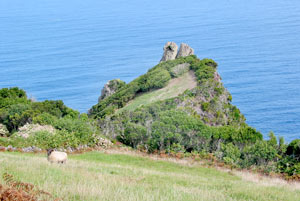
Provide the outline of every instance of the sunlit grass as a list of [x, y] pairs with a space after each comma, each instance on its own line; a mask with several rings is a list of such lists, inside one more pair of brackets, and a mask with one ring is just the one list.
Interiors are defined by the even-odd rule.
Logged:
[[164, 100], [170, 98], [175, 97], [184, 92], [185, 90], [194, 88], [197, 84], [196, 79], [194, 73], [191, 71], [182, 75], [181, 77], [170, 80], [169, 84], [165, 87], [161, 89], [149, 92], [142, 94], [131, 101], [124, 107], [118, 110], [118, 112], [125, 110], [133, 111], [133, 110], [142, 105], [147, 105], [154, 102], [161, 100]]
[[272, 201], [281, 200], [299, 200], [300, 195], [300, 191], [287, 187], [261, 185], [257, 183], [243, 180], [239, 177], [212, 168], [198, 167], [191, 167], [164, 161], [155, 161], [144, 157], [114, 154], [106, 154], [98, 152], [91, 152], [78, 155], [71, 155], [66, 165], [49, 164], [46, 159], [46, 156], [41, 154], [32, 154], [10, 153], [0, 153], [0, 173], [8, 172], [23, 181], [35, 184], [39, 188], [47, 191], [64, 200], [92, 201], [97, 200], [178, 200], [250, 200], [268, 200]]

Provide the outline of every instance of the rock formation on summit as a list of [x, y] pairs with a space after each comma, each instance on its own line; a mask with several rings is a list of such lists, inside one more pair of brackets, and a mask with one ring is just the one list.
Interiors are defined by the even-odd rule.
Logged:
[[180, 48], [176, 57], [176, 58], [190, 56], [190, 55], [194, 55], [194, 49], [192, 48], [188, 45], [184, 43], [181, 43]]
[[177, 44], [173, 42], [167, 42], [164, 47], [164, 49], [163, 47], [164, 53], [162, 59], [159, 61], [162, 62], [170, 60], [174, 60], [175, 59], [177, 54], [178, 48]]
[[126, 84], [125, 82], [119, 79], [113, 79], [115, 80], [111, 80], [106, 83], [101, 91], [101, 95], [98, 100], [98, 102], [99, 102], [105, 98], [112, 95], [113, 94], [119, 89]]
[[164, 51], [162, 59], [159, 61], [162, 62], [172, 60], [173, 60], [180, 57], [184, 57], [192, 55], [194, 55], [194, 49], [192, 48], [188, 45], [184, 43], [181, 43], [179, 51], [178, 52], [178, 47], [176, 43], [172, 42], [167, 42], [164, 47], [163, 49]]

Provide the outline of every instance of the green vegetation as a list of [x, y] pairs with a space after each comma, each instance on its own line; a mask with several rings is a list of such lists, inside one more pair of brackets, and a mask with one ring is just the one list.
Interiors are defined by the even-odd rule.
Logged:
[[[97, 128], [93, 125], [93, 121], [88, 119], [87, 114], [82, 114], [65, 106], [62, 101], [52, 101], [34, 102], [28, 99], [24, 91], [15, 87], [9, 89], [5, 88], [0, 90], [1, 107], [0, 110], [0, 123], [6, 126], [10, 133], [7, 135], [11, 138], [2, 138], [0, 141], [1, 145], [5, 146], [10, 145], [16, 147], [37, 146], [41, 148], [64, 147], [76, 147], [83, 144], [86, 145], [92, 145], [94, 141], [93, 133], [95, 135]], [[47, 131], [42, 131], [34, 133], [30, 133], [30, 137], [26, 139], [17, 135], [16, 133], [20, 127], [24, 126], [25, 124], [29, 124], [52, 125], [56, 130], [54, 134]]]
[[258, 178], [257, 181], [247, 181], [248, 177], [255, 178], [255, 175], [248, 176], [236, 176], [235, 173], [219, 171], [213, 168], [207, 168], [196, 165], [191, 166], [162, 161], [155, 161], [147, 158], [127, 155], [111, 154], [106, 154], [98, 152], [91, 152], [78, 155], [70, 155], [66, 165], [49, 164], [46, 159], [46, 154], [31, 154], [9, 153], [0, 153], [1, 162], [0, 171], [1, 176], [5, 171], [13, 175], [16, 179], [34, 184], [37, 188], [42, 189], [50, 193], [56, 198], [60, 198], [66, 201], [123, 200], [143, 200], [148, 201], [153, 200], [157, 201], [161, 200], [165, 201], [188, 200], [205, 200], [218, 201], [222, 200], [249, 201], [257, 200], [262, 201], [282, 201], [280, 200], [298, 201], [300, 196], [300, 191], [291, 185], [277, 183], [271, 179]]
[[[224, 87], [217, 72], [217, 63], [210, 59], [199, 59], [195, 56], [188, 56], [174, 60], [160, 63], [138, 78], [127, 84], [119, 80], [114, 85], [116, 92], [104, 98], [90, 110], [89, 115], [82, 114], [65, 106], [62, 101], [51, 101], [35, 102], [27, 98], [25, 91], [17, 88], [0, 89], [0, 119], [1, 133], [5, 133], [7, 128], [9, 132], [5, 137], [0, 137], [0, 146], [7, 146], [22, 147], [35, 146], [41, 148], [75, 148], [81, 145], [92, 147], [97, 143], [97, 136], [104, 135], [114, 141], [118, 140], [124, 144], [150, 153], [157, 152], [169, 154], [184, 154], [188, 155], [199, 154], [206, 156], [211, 156], [216, 160], [223, 162], [232, 167], [253, 169], [269, 173], [275, 172], [285, 174], [287, 178], [300, 179], [300, 141], [296, 140], [287, 145], [282, 137], [277, 140], [274, 133], [270, 133], [269, 140], [264, 140], [261, 133], [246, 124], [245, 119], [238, 108], [231, 104], [232, 96]], [[54, 132], [42, 130], [29, 135], [28, 138], [20, 137], [20, 128], [27, 124], [49, 125], [53, 127]]]
[[196, 87], [196, 84], [194, 76], [192, 72], [185, 72], [181, 77], [172, 79], [168, 84], [167, 86], [161, 89], [152, 91], [150, 92], [143, 93], [135, 98], [131, 101], [125, 106], [117, 111], [119, 113], [125, 110], [133, 111], [134, 110], [139, 107], [143, 105], [148, 105], [155, 102], [162, 100], [168, 99], [177, 96], [185, 91], [193, 88]]
[[188, 63], [192, 63], [198, 60], [195, 56], [190, 56], [188, 57], [184, 57], [174, 60], [161, 63], [151, 69], [145, 74], [134, 80], [128, 84], [121, 88], [114, 94], [108, 97], [101, 101], [90, 110], [90, 115], [94, 118], [102, 118], [108, 115], [112, 114], [118, 109], [123, 107], [131, 100], [141, 93], [146, 92], [157, 89], [159, 89], [167, 85], [169, 80], [173, 77], [174, 77], [174, 73], [172, 72], [172, 68], [179, 64]]

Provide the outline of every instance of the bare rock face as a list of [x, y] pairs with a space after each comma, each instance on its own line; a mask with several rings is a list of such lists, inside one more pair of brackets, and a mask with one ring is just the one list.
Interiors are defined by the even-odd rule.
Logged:
[[221, 77], [218, 73], [217, 70], [214, 74], [214, 80], [218, 82], [221, 82]]
[[113, 94], [119, 89], [125, 85], [126, 83], [123, 81], [119, 79], [113, 79], [115, 80], [111, 80], [106, 83], [101, 91], [101, 95], [98, 100], [98, 102], [99, 102], [105, 98], [112, 95]]
[[188, 45], [184, 43], [181, 43], [180, 48], [176, 57], [176, 58], [190, 56], [190, 55], [194, 55], [194, 49], [193, 49]]
[[6, 136], [10, 133], [9, 132], [6, 127], [6, 126], [0, 123], [0, 136]]
[[176, 57], [178, 49], [178, 45], [177, 47], [176, 43], [172, 42], [167, 42], [164, 47], [164, 49], [163, 47], [164, 53], [161, 60], [159, 61], [162, 62], [170, 60], [174, 60]]

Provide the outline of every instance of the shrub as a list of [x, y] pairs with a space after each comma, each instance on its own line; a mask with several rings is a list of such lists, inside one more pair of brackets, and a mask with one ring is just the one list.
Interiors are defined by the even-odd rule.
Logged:
[[57, 122], [57, 117], [54, 116], [48, 113], [43, 113], [37, 116], [33, 117], [33, 123], [39, 124], [42, 125], [55, 125], [56, 120]]
[[294, 158], [290, 156], [285, 156], [287, 157], [283, 157], [278, 161], [277, 166], [277, 168], [279, 172], [287, 174], [288, 176], [299, 175], [300, 175], [300, 162], [295, 159]]
[[117, 139], [121, 142], [127, 145], [131, 146], [135, 148], [140, 144], [141, 144], [147, 140], [146, 132], [147, 134], [146, 128], [140, 125], [132, 123], [128, 123], [126, 126], [124, 133], [125, 134], [119, 135]]
[[7, 129], [11, 132], [15, 131], [20, 127], [24, 125], [31, 120], [31, 116], [29, 111], [30, 109], [30, 105], [21, 103], [19, 103], [17, 104], [8, 106], [8, 108], [1, 113], [0, 121], [3, 122], [4, 125], [6, 125]]
[[223, 93], [224, 89], [223, 87], [215, 87], [214, 90], [216, 92], [217, 96], [219, 96]]
[[210, 103], [209, 102], [205, 102], [201, 104], [201, 107], [203, 111], [208, 111], [209, 107], [210, 107]]
[[139, 81], [139, 88], [140, 88], [138, 92], [144, 92], [148, 91], [152, 89], [158, 89], [163, 87], [166, 86], [167, 82], [171, 79], [171, 75], [170, 74], [167, 70], [163, 69], [158, 69], [153, 71], [152, 71], [143, 76], [141, 76], [141, 78]]
[[[85, 144], [92, 145], [93, 143], [93, 135], [95, 131], [93, 127], [89, 122], [90, 121], [86, 121], [79, 119], [73, 119], [66, 117], [64, 118], [58, 119], [54, 125], [55, 128], [61, 131], [60, 135], [64, 134], [68, 138], [72, 138], [73, 135], [75, 140], [75, 137], [80, 144]], [[76, 142], [75, 145], [79, 144]]]
[[31, 137], [25, 140], [29, 142], [27, 143], [31, 145], [29, 146], [35, 146], [44, 149], [52, 148], [57, 148], [58, 146], [53, 145], [54, 138], [54, 134], [50, 133], [46, 131], [38, 131], [40, 132], [36, 132], [29, 136]]
[[231, 143], [227, 143], [229, 144], [221, 144], [221, 149], [223, 153], [223, 158], [224, 162], [228, 164], [233, 165], [238, 163], [240, 159], [241, 153], [238, 147], [235, 146]]
[[277, 139], [274, 133], [272, 132], [270, 132], [268, 136], [269, 136], [270, 139], [268, 141], [269, 145], [274, 147], [277, 148]]
[[276, 158], [277, 154], [277, 150], [272, 146], [269, 145], [267, 141], [257, 141], [254, 145], [250, 145], [245, 147], [242, 153], [243, 155], [242, 157], [244, 161], [243, 162], [243, 166], [247, 166], [246, 167], [253, 165], [257, 165], [259, 166], [268, 164], [268, 162], [272, 161]]
[[231, 93], [228, 97], [228, 101], [231, 102], [232, 101], [232, 97]]
[[16, 88], [9, 89], [1, 89], [0, 92], [1, 95], [0, 100], [0, 104], [4, 102], [5, 106], [4, 108], [0, 109], [0, 123], [2, 123], [6, 126], [10, 133], [12, 133], [27, 123], [38, 123], [44, 125], [48, 124], [53, 125], [55, 124], [56, 120], [63, 117], [67, 117], [73, 119], [78, 119], [79, 115], [79, 112], [71, 109], [64, 105], [64, 104], [61, 100], [55, 101], [51, 101], [47, 100], [42, 102], [32, 102], [29, 100], [27, 100], [26, 94], [23, 90]]
[[26, 92], [23, 90], [18, 88], [18, 87], [15, 87], [11, 88], [4, 88], [0, 89], [0, 110], [1, 112], [1, 108], [5, 108], [11, 105], [22, 103], [26, 103], [30, 102], [27, 98]]
[[286, 154], [298, 160], [299, 162], [300, 160], [300, 139], [295, 139], [297, 140], [293, 140], [288, 146], [286, 152]]

